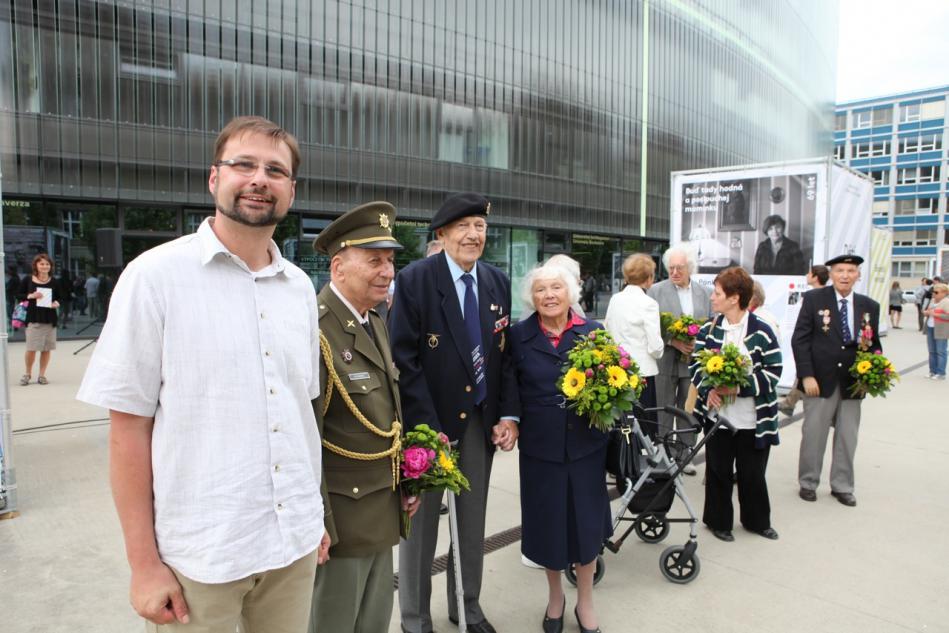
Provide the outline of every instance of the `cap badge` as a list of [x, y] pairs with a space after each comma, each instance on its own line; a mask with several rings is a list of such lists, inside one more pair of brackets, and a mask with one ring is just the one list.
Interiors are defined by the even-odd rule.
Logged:
[[490, 213], [491, 208], [491, 204], [489, 201], [485, 209], [485, 215], [489, 215]]
[[383, 229], [390, 230], [390, 223], [389, 216], [384, 213], [379, 213], [379, 221], [380, 225]]

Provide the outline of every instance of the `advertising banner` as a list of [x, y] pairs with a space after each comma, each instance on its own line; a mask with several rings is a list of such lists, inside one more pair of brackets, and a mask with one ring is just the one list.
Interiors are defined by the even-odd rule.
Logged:
[[[807, 162], [727, 168], [709, 171], [676, 172], [672, 174], [670, 244], [687, 242], [695, 253], [698, 261], [697, 281], [710, 286], [717, 272], [732, 266], [743, 266], [764, 287], [766, 302], [760, 316], [772, 321], [781, 344], [785, 368], [779, 385], [789, 389], [796, 379], [790, 341], [799, 310], [802, 294], [808, 290], [806, 275], [812, 265], [819, 264], [838, 254], [855, 253], [869, 259], [873, 183], [863, 175], [825, 160]], [[865, 268], [855, 291], [865, 293], [867, 272]]]

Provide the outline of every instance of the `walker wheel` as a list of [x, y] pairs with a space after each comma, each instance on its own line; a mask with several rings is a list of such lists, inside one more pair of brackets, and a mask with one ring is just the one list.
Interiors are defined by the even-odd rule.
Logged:
[[636, 535], [643, 541], [649, 543], [659, 543], [667, 536], [670, 530], [669, 523], [665, 520], [664, 516], [650, 513], [637, 517], [635, 521], [634, 528]]
[[[594, 585], [598, 584], [605, 574], [606, 569], [605, 561], [602, 555], [598, 555], [596, 559], [596, 567], [593, 579], [593, 583]], [[575, 568], [574, 564], [569, 564], [564, 572], [566, 578], [573, 586], [577, 586], [577, 580]]]
[[667, 580], [679, 584], [685, 584], [691, 582], [700, 573], [700, 561], [697, 554], [693, 553], [690, 559], [684, 561], [683, 556], [684, 546], [672, 546], [663, 551], [660, 557], [660, 570]]

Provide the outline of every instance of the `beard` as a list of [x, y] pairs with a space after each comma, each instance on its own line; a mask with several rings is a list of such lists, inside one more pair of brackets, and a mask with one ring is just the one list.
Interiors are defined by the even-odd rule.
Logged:
[[[252, 191], [238, 191], [229, 205], [224, 204], [222, 200], [216, 200], [216, 208], [226, 217], [242, 225], [253, 227], [261, 227], [274, 226], [284, 219], [288, 210], [278, 211], [274, 197], [268, 193]], [[241, 195], [254, 195], [269, 199], [269, 206], [262, 211], [246, 209], [242, 205]]]

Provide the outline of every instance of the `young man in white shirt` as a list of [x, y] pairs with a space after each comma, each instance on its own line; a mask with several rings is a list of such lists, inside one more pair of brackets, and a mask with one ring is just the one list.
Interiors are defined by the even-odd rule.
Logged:
[[329, 543], [322, 521], [320, 440], [310, 400], [319, 394], [317, 313], [314, 289], [306, 274], [282, 258], [271, 236], [293, 202], [300, 154], [294, 137], [260, 116], [233, 119], [218, 136], [208, 184], [217, 210], [197, 231], [144, 253], [126, 268], [113, 293], [109, 316], [77, 398], [110, 409], [110, 478], [131, 569], [131, 603], [151, 631], [195, 630], [233, 633], [240, 621], [247, 633], [296, 633], [306, 629], [317, 558], [326, 559]]

